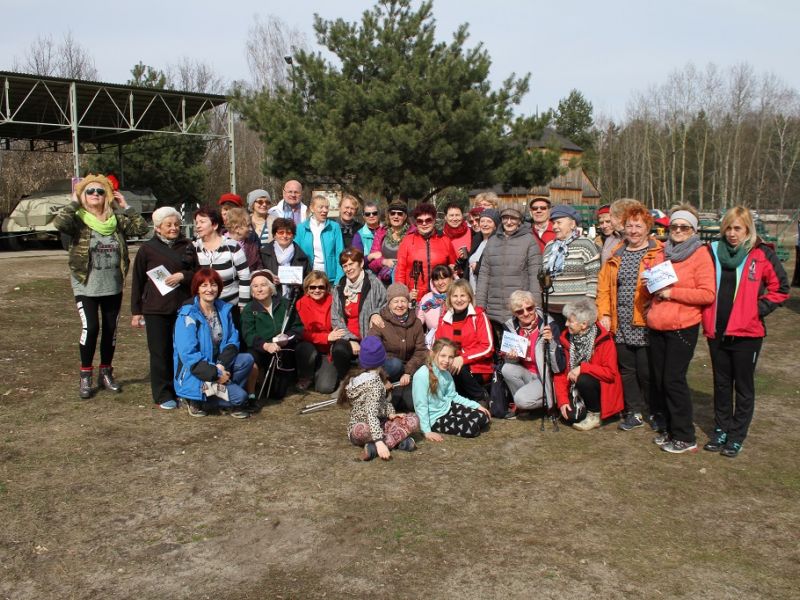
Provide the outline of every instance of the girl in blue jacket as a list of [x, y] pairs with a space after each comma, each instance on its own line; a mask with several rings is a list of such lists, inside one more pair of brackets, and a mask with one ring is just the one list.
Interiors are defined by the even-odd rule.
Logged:
[[223, 287], [220, 275], [212, 268], [202, 268], [194, 275], [191, 285], [193, 299], [179, 308], [174, 333], [174, 386], [177, 396], [187, 399], [189, 415], [196, 417], [206, 416], [206, 407], [231, 407], [231, 415], [237, 418], [248, 418], [250, 413], [246, 408], [248, 395], [244, 388], [253, 366], [253, 357], [247, 353], [239, 353], [239, 335], [233, 323], [231, 312], [232, 305], [218, 299]]
[[412, 392], [415, 411], [420, 421], [420, 428], [426, 439], [436, 442], [444, 441], [441, 434], [449, 434], [464, 437], [477, 437], [489, 423], [491, 418], [489, 410], [477, 403], [458, 394], [450, 370], [458, 351], [456, 344], [447, 338], [440, 338], [434, 343], [425, 365], [418, 369], [412, 379]]

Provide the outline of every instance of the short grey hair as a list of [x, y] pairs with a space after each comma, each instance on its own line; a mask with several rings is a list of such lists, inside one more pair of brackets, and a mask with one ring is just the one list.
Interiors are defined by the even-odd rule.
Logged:
[[169, 206], [164, 206], [155, 210], [152, 214], [152, 220], [154, 227], [159, 227], [164, 220], [169, 217], [176, 217], [179, 223], [182, 223], [182, 218], [180, 212], [173, 207]]
[[572, 316], [576, 321], [592, 325], [597, 319], [597, 308], [595, 302], [585, 298], [578, 301], [567, 303], [564, 307], [562, 313], [568, 319]]
[[509, 309], [513, 312], [523, 307], [526, 302], [532, 304], [535, 308], [537, 305], [533, 293], [525, 290], [516, 290], [509, 296]]

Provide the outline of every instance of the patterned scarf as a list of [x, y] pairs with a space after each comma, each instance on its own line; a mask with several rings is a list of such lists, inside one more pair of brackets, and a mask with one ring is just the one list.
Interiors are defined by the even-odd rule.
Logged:
[[446, 293], [440, 294], [436, 292], [433, 292], [431, 298], [422, 303], [421, 306], [422, 311], [425, 312], [441, 307], [444, 303], [446, 298]]
[[551, 250], [548, 263], [547, 268], [551, 275], [557, 275], [563, 272], [566, 257], [569, 250], [569, 246], [578, 236], [578, 231], [574, 230], [568, 238], [564, 240], [554, 240]]
[[589, 362], [593, 353], [594, 345], [597, 333], [597, 328], [596, 324], [592, 324], [586, 331], [578, 334], [571, 334], [570, 355], [570, 371], [584, 362]]
[[392, 227], [388, 227], [384, 240], [384, 244], [386, 244], [387, 248], [394, 250], [398, 248], [409, 227], [407, 221], [396, 235]]
[[348, 279], [344, 278], [345, 282], [344, 293], [347, 306], [348, 305], [358, 301], [358, 297], [361, 292], [366, 274], [363, 269], [356, 280], [352, 282]]

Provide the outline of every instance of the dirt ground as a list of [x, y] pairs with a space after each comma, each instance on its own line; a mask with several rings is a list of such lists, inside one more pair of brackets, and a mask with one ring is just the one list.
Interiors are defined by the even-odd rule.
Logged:
[[[668, 455], [651, 443], [652, 431], [619, 432], [615, 421], [591, 432], [539, 430], [539, 420], [497, 422], [478, 440], [449, 439], [438, 445], [422, 441], [417, 453], [396, 453], [392, 462], [361, 463], [346, 437], [347, 412], [339, 408], [301, 417], [299, 409], [319, 396], [293, 395], [243, 422], [223, 415], [194, 420], [185, 412], [154, 409], [150, 399], [144, 334], [130, 328], [126, 294], [115, 363], [123, 394], [100, 393], [88, 401], [77, 400], [79, 322], [72, 304], [65, 252], [0, 253], [0, 363], [3, 373], [0, 390], [0, 597], [17, 599], [68, 598], [595, 598], [796, 598], [800, 574], [798, 535], [800, 421], [796, 342], [800, 295], [768, 319], [769, 334], [758, 368], [756, 416], [742, 454], [734, 460], [701, 451], [694, 455]], [[711, 379], [705, 343], [700, 341], [691, 372], [699, 441], [712, 426]]]

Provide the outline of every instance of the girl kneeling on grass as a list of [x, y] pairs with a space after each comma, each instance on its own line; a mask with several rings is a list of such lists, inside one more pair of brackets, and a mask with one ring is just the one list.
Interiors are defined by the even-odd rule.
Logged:
[[415, 411], [418, 415], [421, 429], [427, 439], [436, 442], [444, 441], [440, 433], [456, 435], [463, 437], [477, 437], [490, 421], [490, 411], [479, 404], [456, 393], [455, 383], [449, 370], [458, 352], [458, 346], [448, 338], [439, 338], [434, 344], [427, 359], [426, 365], [417, 370], [412, 379], [412, 389]]
[[392, 388], [382, 367], [386, 359], [386, 352], [379, 338], [375, 336], [367, 336], [362, 340], [359, 355], [360, 372], [344, 380], [338, 400], [339, 405], [348, 403], [352, 406], [348, 431], [349, 440], [355, 445], [364, 446], [362, 460], [368, 461], [378, 456], [385, 461], [391, 458], [391, 449], [396, 448], [406, 451], [412, 451], [417, 448], [411, 434], [419, 429], [419, 418], [413, 414], [395, 413], [392, 403], [387, 397], [387, 392]]

